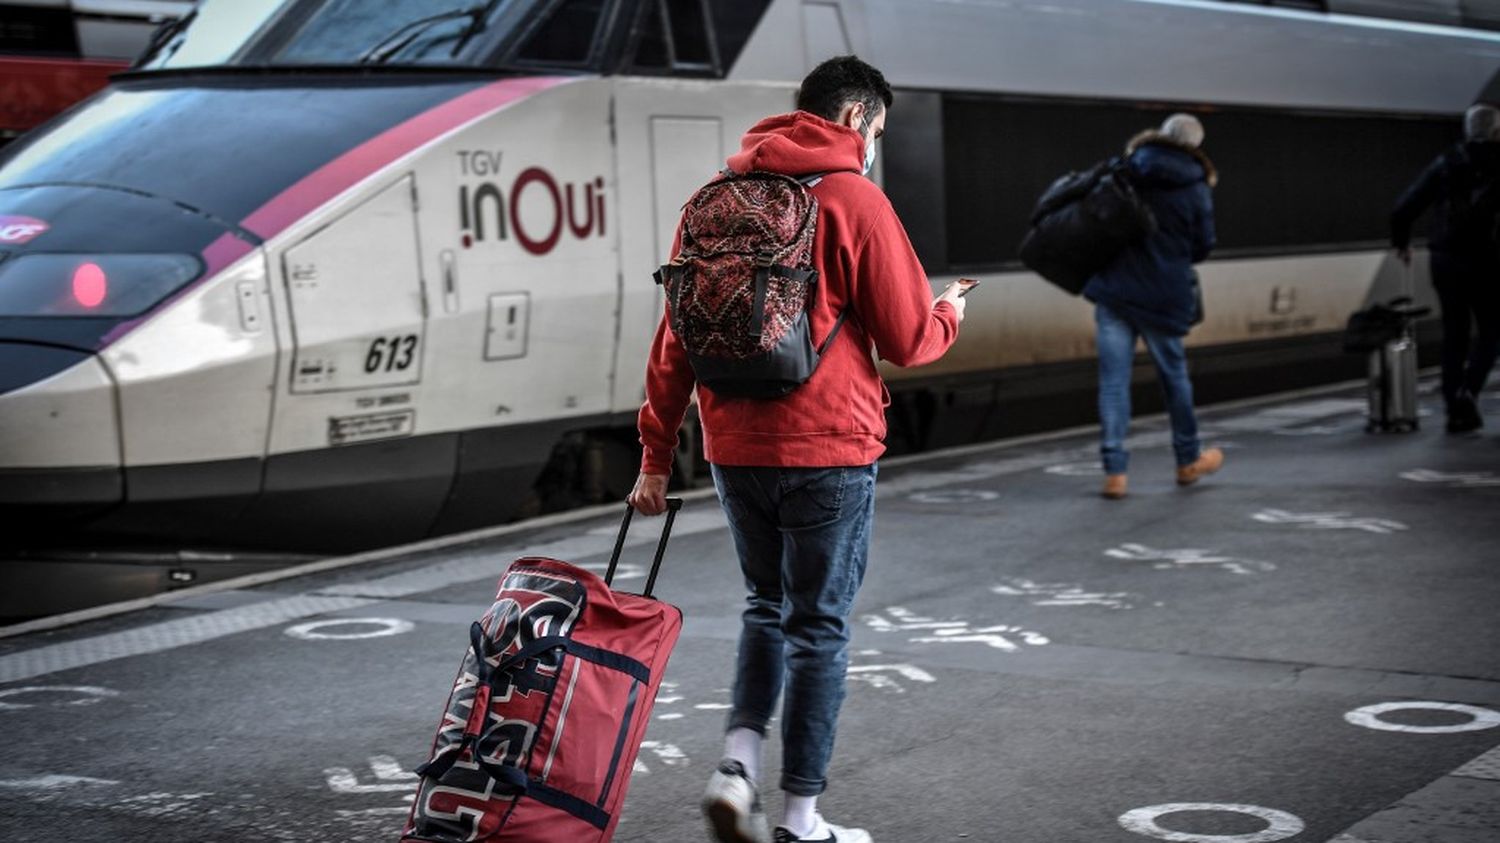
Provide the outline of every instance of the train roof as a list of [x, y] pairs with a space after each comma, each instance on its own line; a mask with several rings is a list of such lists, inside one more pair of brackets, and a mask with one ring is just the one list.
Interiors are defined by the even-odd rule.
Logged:
[[780, 1], [773, 3], [730, 74], [730, 78], [796, 80], [821, 57], [852, 51], [879, 67], [898, 87], [1050, 97], [1077, 97], [1434, 114], [1456, 113], [1479, 98], [1500, 97], [1500, 88], [1486, 94], [1500, 65], [1500, 33], [1457, 26], [1207, 0], [1051, 0], [1044, 4], [1005, 0], [863, 0], [838, 4]]

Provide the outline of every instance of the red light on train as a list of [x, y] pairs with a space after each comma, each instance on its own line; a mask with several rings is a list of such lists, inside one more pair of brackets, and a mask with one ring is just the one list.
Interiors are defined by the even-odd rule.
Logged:
[[107, 280], [105, 272], [99, 265], [91, 262], [79, 265], [72, 276], [72, 289], [75, 300], [85, 308], [96, 308], [105, 300], [107, 292]]

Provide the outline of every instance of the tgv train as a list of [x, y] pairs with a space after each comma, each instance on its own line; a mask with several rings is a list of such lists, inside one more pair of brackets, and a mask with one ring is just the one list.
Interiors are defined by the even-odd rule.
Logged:
[[1458, 112], [1493, 91], [1500, 39], [1487, 31], [1203, 0], [558, 0], [206, 0], [103, 92], [0, 152], [0, 497], [8, 541], [81, 542], [90, 536], [327, 550], [376, 545], [499, 522], [561, 488], [597, 498], [630, 481], [646, 351], [662, 305], [650, 271], [665, 260], [680, 206], [721, 164], [753, 121], [792, 108], [796, 81], [821, 58], [854, 51], [883, 69], [898, 91], [874, 174], [894, 201], [937, 288], [959, 273], [983, 278], [956, 347], [938, 366], [891, 374], [896, 445], [914, 447], [982, 435], [1029, 395], [1049, 409], [1083, 401], [1092, 371], [1092, 310], [1020, 269], [1015, 255], [1033, 199], [1054, 176], [1118, 152], [1127, 137], [1179, 108], [1202, 114], [1217, 165], [1220, 248], [1201, 272], [1209, 319], [1192, 336], [1200, 372], [1274, 370], [1278, 384], [1327, 371], [1344, 318], [1400, 280], [1384, 251], [1387, 211], [1403, 185], [1458, 134]]

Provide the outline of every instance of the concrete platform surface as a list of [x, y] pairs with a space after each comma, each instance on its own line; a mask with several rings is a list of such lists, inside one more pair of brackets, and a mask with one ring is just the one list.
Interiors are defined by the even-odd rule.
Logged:
[[[1485, 396], [1491, 428], [1476, 435], [1447, 436], [1429, 383], [1424, 430], [1410, 435], [1365, 435], [1360, 393], [1348, 390], [1202, 414], [1207, 440], [1226, 447], [1226, 470], [1190, 489], [1175, 487], [1164, 422], [1137, 422], [1129, 499], [1101, 500], [1094, 436], [1084, 432], [897, 462], [883, 466], [869, 576], [856, 609], [851, 685], [823, 810], [834, 821], [868, 827], [877, 841], [993, 841], [997, 843], [1126, 843], [1150, 839], [1210, 843], [1500, 841], [1500, 430], [1500, 394]], [[614, 515], [599, 515], [230, 591], [200, 594], [128, 614], [0, 640], [0, 838], [9, 841], [394, 841], [448, 691], [472, 621], [488, 606], [498, 574], [517, 555], [550, 555], [601, 569], [614, 539]], [[632, 783], [617, 841], [706, 840], [696, 801], [717, 757], [743, 592], [722, 516], [713, 498], [695, 494], [681, 516], [657, 591], [687, 617]], [[621, 587], [639, 587], [656, 523], [644, 520], [633, 530]]]

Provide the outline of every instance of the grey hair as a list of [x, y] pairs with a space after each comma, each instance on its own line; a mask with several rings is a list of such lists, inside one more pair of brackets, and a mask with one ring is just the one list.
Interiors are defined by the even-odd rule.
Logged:
[[1202, 124], [1197, 117], [1186, 113], [1175, 113], [1170, 116], [1162, 123], [1159, 131], [1172, 140], [1187, 147], [1196, 148], [1202, 144], [1205, 133]]
[[1465, 138], [1470, 141], [1489, 141], [1500, 140], [1500, 109], [1488, 104], [1481, 103], [1474, 105], [1467, 109], [1464, 116]]

